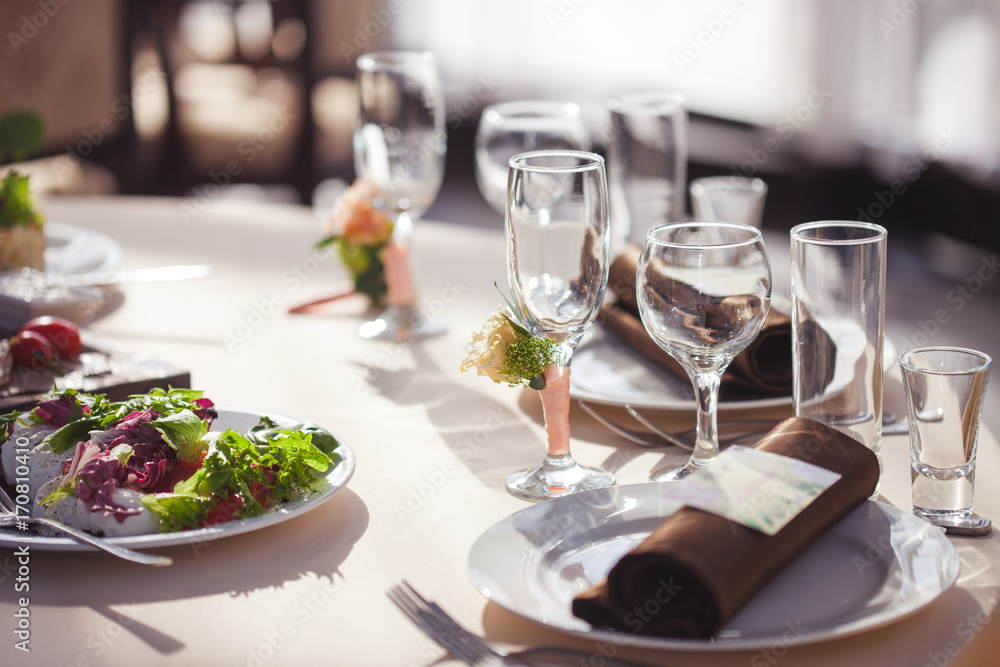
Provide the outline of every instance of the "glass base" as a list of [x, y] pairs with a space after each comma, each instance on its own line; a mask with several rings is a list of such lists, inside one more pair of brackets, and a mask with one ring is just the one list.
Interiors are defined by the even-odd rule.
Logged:
[[682, 466], [660, 470], [654, 469], [651, 473], [649, 479], [654, 482], [676, 481], [683, 479], [695, 471], [704, 467], [711, 462], [712, 458], [697, 460], [692, 458]]
[[914, 515], [924, 519], [934, 525], [944, 528], [947, 534], [966, 536], [980, 536], [988, 534], [991, 529], [991, 522], [989, 518], [979, 516], [970, 510], [962, 510], [954, 512], [927, 509], [914, 506], [912, 510]]
[[441, 320], [426, 317], [417, 310], [410, 307], [393, 305], [389, 307], [375, 319], [361, 325], [358, 332], [364, 339], [387, 340], [397, 342], [404, 342], [438, 336], [447, 332], [447, 325]]
[[610, 473], [580, 465], [569, 455], [562, 457], [549, 457], [539, 466], [531, 470], [514, 473], [508, 476], [506, 483], [506, 490], [516, 497], [529, 501], [536, 502], [567, 495], [572, 493], [615, 485], [615, 477]]

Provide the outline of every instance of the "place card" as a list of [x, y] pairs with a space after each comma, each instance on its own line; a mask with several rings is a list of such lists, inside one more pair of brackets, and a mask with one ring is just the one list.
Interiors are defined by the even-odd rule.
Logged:
[[840, 474], [801, 460], [733, 444], [704, 467], [677, 481], [663, 484], [665, 497], [736, 522], [769, 535], [774, 535], [822, 493], [840, 478]]

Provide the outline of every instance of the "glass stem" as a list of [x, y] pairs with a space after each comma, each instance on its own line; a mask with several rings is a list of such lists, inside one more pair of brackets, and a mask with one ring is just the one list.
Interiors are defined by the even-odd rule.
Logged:
[[570, 401], [570, 368], [566, 366], [554, 366], [548, 368], [545, 372], [546, 387], [540, 391], [547, 439], [546, 462], [563, 466], [570, 455], [570, 427], [569, 423]]
[[697, 407], [697, 429], [695, 446], [692, 458], [697, 463], [707, 463], [719, 453], [717, 418], [718, 397], [722, 370], [712, 373], [700, 373], [694, 375], [693, 382]]

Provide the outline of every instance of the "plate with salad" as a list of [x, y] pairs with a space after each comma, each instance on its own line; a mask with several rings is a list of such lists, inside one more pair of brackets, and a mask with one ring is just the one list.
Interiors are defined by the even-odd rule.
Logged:
[[[355, 470], [353, 451], [325, 428], [288, 417], [252, 410], [218, 407], [200, 391], [189, 389], [157, 389], [117, 401], [71, 389], [51, 395], [29, 411], [0, 414], [0, 482], [24, 511], [53, 518], [135, 550], [201, 542], [260, 529], [310, 511], [345, 487]], [[0, 529], [0, 546], [30, 545], [40, 550], [91, 550], [89, 546], [52, 534]]]

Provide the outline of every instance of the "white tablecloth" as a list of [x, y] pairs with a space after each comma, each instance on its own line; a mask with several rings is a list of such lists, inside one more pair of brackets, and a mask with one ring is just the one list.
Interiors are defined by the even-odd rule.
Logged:
[[[335, 258], [320, 256], [311, 248], [320, 230], [309, 209], [271, 205], [130, 198], [48, 200], [48, 218], [112, 236], [124, 247], [124, 268], [210, 262], [215, 272], [205, 280], [127, 285], [123, 306], [87, 329], [90, 335], [190, 370], [193, 385], [222, 405], [272, 411], [320, 423], [353, 448], [359, 465], [347, 489], [313, 512], [264, 530], [207, 543], [165, 549], [175, 565], [155, 570], [95, 553], [31, 552], [26, 593], [16, 593], [17, 555], [7, 548], [0, 551], [0, 665], [432, 665], [446, 653], [407, 621], [384, 595], [389, 587], [405, 578], [471, 627], [501, 644], [565, 644], [595, 651], [591, 664], [601, 664], [601, 647], [537, 626], [487, 602], [466, 577], [466, 558], [473, 540], [493, 524], [528, 505], [503, 491], [505, 475], [540, 461], [545, 437], [536, 393], [502, 386], [457, 368], [470, 334], [501, 302], [493, 281], [504, 284], [504, 249], [501, 232], [421, 221], [415, 236], [416, 268], [425, 307], [449, 322], [447, 336], [408, 345], [365, 341], [356, 334], [366, 308], [361, 298], [343, 299], [322, 315], [289, 315], [286, 308], [324, 293], [346, 276]], [[997, 626], [984, 633], [974, 632], [990, 619], [1000, 588], [1000, 535], [953, 539], [963, 560], [959, 584], [913, 616], [868, 632], [814, 645], [776, 644], [771, 650], [743, 652], [653, 652], [614, 648], [619, 656], [650, 664], [812, 666], [982, 664], [977, 656], [995, 655]], [[573, 450], [581, 462], [613, 468], [621, 483], [642, 483], [662, 455], [630, 446], [573, 409]], [[884, 440], [883, 501], [908, 508], [907, 438], [895, 435]], [[986, 516], [1000, 517], [1000, 493], [992, 482], [1000, 464], [1000, 446], [989, 432], [982, 433], [976, 508]], [[16, 651], [13, 614], [20, 596], [30, 596], [30, 654]], [[889, 379], [886, 401], [900, 407], [899, 382]]]

